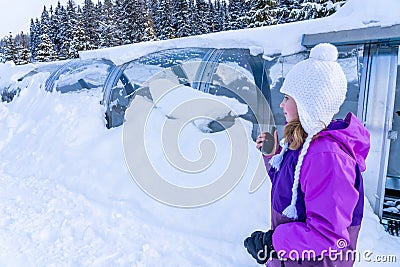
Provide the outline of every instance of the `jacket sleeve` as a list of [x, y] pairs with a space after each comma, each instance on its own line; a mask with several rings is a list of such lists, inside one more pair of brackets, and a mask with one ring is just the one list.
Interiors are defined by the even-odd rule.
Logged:
[[354, 188], [354, 184], [356, 175], [355, 170], [355, 161], [346, 155], [325, 152], [305, 156], [300, 175], [300, 182], [301, 188], [304, 193], [304, 198], [306, 209], [306, 218], [305, 222], [291, 222], [279, 225], [276, 229], [273, 235], [273, 246], [278, 253], [280, 251], [285, 252], [281, 256], [288, 258], [290, 252], [301, 256], [303, 251], [308, 250], [312, 250], [318, 257], [322, 254], [326, 255], [329, 250], [338, 250], [343, 248], [343, 242], [350, 245], [349, 234], [347, 229], [350, 225], [352, 220], [352, 215], [358, 199], [358, 191]]
[[274, 155], [272, 155], [268, 156], [263, 154], [262, 155], [264, 162], [268, 175], [272, 181], [276, 171], [273, 167], [272, 169], [271, 166], [269, 163], [270, 159], [275, 155], [280, 153], [282, 149], [282, 148], [280, 145]]

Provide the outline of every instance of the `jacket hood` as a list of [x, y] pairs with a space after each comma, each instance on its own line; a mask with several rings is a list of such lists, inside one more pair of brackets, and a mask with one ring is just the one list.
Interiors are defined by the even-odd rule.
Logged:
[[332, 121], [327, 128], [327, 130], [320, 132], [320, 137], [326, 136], [326, 137], [334, 139], [340, 146], [341, 149], [353, 158], [355, 159], [358, 164], [361, 172], [366, 170], [365, 161], [367, 156], [370, 148], [370, 136], [369, 132], [366, 128], [361, 122], [354, 114], [350, 112], [347, 115], [345, 119], [340, 119]]

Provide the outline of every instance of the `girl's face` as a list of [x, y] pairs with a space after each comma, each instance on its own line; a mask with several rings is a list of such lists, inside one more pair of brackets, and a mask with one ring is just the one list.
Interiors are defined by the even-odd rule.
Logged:
[[296, 102], [295, 101], [293, 98], [287, 95], [284, 95], [284, 98], [280, 105], [280, 108], [282, 108], [284, 113], [285, 119], [286, 117], [286, 122], [288, 122], [299, 119]]

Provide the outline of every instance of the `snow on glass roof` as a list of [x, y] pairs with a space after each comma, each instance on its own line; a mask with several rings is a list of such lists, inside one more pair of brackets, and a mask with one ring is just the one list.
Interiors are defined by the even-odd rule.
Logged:
[[303, 34], [310, 34], [366, 28], [377, 27], [377, 26], [384, 27], [400, 24], [400, 1], [396, 0], [386, 0], [382, 1], [370, 0], [348, 0], [348, 2], [334, 14], [328, 17], [324, 18], [277, 25], [248, 29], [235, 30], [167, 40], [139, 43], [98, 50], [84, 51], [79, 54], [82, 59], [95, 58], [106, 58], [111, 60], [117, 65], [138, 58], [147, 54], [167, 49], [190, 47], [219, 48], [248, 48], [254, 56], [262, 53], [266, 57], [277, 54], [286, 55], [294, 54], [306, 49], [301, 44]]

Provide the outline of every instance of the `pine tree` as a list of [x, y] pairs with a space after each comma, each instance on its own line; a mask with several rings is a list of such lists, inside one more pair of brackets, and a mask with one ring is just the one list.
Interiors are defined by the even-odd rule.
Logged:
[[223, 30], [225, 30], [226, 31], [231, 29], [230, 23], [231, 19], [231, 16], [230, 16], [228, 4], [224, 1], [222, 3], [221, 10], [223, 17]]
[[17, 49], [11, 31], [9, 35], [6, 39], [4, 50], [4, 55], [5, 61], [12, 61], [15, 63], [17, 60]]
[[135, 11], [134, 6], [135, 0], [122, 0], [122, 10], [123, 10], [121, 15], [122, 19], [122, 30], [123, 36], [122, 40], [123, 44], [130, 44], [135, 42]]
[[255, 27], [278, 24], [311, 19], [325, 17], [334, 13], [340, 7], [344, 4], [346, 0], [252, 0], [251, 4], [252, 6], [251, 10], [246, 14], [249, 21], [249, 27]]
[[31, 55], [28, 48], [28, 36], [21, 32], [21, 34], [17, 35], [15, 39], [16, 39], [15, 44], [16, 42], [17, 50], [17, 58], [15, 64], [18, 65], [28, 64], [30, 61]]
[[116, 2], [114, 2], [112, 11], [113, 13], [113, 17], [115, 21], [115, 35], [117, 44], [115, 45], [121, 45], [123, 42], [123, 8], [122, 1], [124, 0], [113, 0]]
[[[147, 22], [146, 18], [147, 10], [147, 6], [145, 2], [145, 0], [137, 0], [135, 1], [134, 10], [134, 17], [133, 28], [134, 32], [133, 34], [135, 43], [143, 41], [143, 40], [145, 33], [145, 29], [144, 27]], [[148, 25], [146, 26], [151, 26], [149, 25]]]
[[76, 10], [76, 6], [73, 0], [68, 0], [65, 12], [62, 17], [61, 22], [62, 20], [63, 29], [62, 31], [64, 35], [63, 36], [63, 40], [62, 45], [60, 49], [60, 54], [65, 55], [69, 58], [72, 58], [76, 56], [74, 53], [70, 54], [70, 47], [72, 42], [74, 38], [74, 33], [77, 32], [78, 19], [78, 15]]
[[55, 11], [53, 10], [53, 6], [51, 5], [48, 12], [49, 17], [48, 26], [48, 34], [50, 39], [53, 43], [54, 45], [54, 40], [56, 36], [57, 33], [56, 32], [57, 27], [56, 24]]
[[[252, 8], [247, 12], [246, 19], [249, 28], [264, 26], [275, 24], [277, 24], [278, 20], [282, 18], [285, 13], [285, 8], [281, 9], [278, 5], [279, 4], [277, 0], [252, 0], [251, 4]], [[285, 15], [288, 16], [288, 13]]]
[[64, 40], [65, 38], [65, 28], [63, 24], [63, 20], [64, 21], [66, 16], [66, 12], [63, 6], [62, 6], [59, 1], [53, 13], [50, 17], [50, 31], [51, 33], [50, 38], [52, 41], [54, 45], [54, 49], [60, 59], [64, 59], [67, 58], [67, 52], [62, 50]]
[[196, 15], [192, 18], [196, 20], [194, 21], [190, 24], [195, 26], [195, 30], [194, 34], [205, 34], [210, 32], [212, 22], [209, 21], [210, 17], [209, 13], [208, 12], [208, 4], [203, 0], [197, 0], [195, 8], [193, 14], [195, 14]]
[[33, 59], [36, 58], [39, 47], [40, 41], [40, 37], [42, 32], [40, 23], [38, 19], [36, 17], [36, 20], [31, 19], [30, 30], [30, 41], [29, 48], [31, 55]]
[[298, 21], [312, 19], [325, 17], [330, 15], [336, 12], [336, 10], [340, 8], [347, 0], [309, 0], [303, 2], [300, 7], [296, 8], [292, 8], [287, 21], [288, 22]]
[[225, 12], [224, 7], [221, 3], [220, 1], [216, 1], [215, 4], [213, 19], [213, 31], [216, 32], [224, 31], [225, 30], [224, 26]]
[[186, 0], [175, 0], [173, 6], [173, 18], [174, 16], [175, 20], [173, 23], [173, 27], [176, 31], [176, 35], [178, 38], [181, 37], [190, 36], [191, 34], [191, 27], [192, 23], [190, 20], [190, 13], [188, 9], [188, 4]]
[[99, 34], [100, 48], [105, 47], [111, 47], [116, 46], [120, 44], [120, 40], [118, 36], [119, 31], [118, 30], [117, 24], [115, 18], [114, 11], [113, 13], [114, 8], [112, 3], [111, 0], [104, 0], [104, 5], [102, 5], [101, 10], [101, 20], [99, 23]]
[[57, 59], [56, 52], [54, 51], [54, 47], [47, 33], [47, 27], [44, 25], [42, 29], [43, 31], [42, 35], [40, 37], [41, 42], [40, 42], [35, 60], [39, 61], [40, 62], [48, 62]]
[[6, 42], [4, 41], [7, 39], [3, 38], [1, 39], [0, 40], [0, 63], [4, 63], [6, 61], [4, 51], [5, 46]]
[[89, 48], [89, 50], [98, 48], [100, 42], [99, 41], [98, 30], [99, 18], [98, 20], [96, 9], [92, 1], [93, 0], [85, 0], [84, 3], [80, 17], [80, 21], [82, 22], [83, 29], [85, 33], [85, 34], [88, 38], [89, 44], [88, 50]]
[[156, 21], [156, 25], [155, 26], [157, 30], [158, 34], [158, 38], [161, 40], [177, 38], [176, 31], [173, 26], [174, 21], [173, 14], [173, 9], [171, 0], [160, 0], [159, 5], [158, 12], [157, 10], [158, 17], [159, 18], [154, 21]]
[[85, 33], [83, 25], [81, 21], [79, 21], [77, 26], [74, 32], [74, 37], [72, 40], [70, 44], [69, 51], [69, 57], [72, 58], [77, 58], [79, 57], [79, 53], [77, 52], [82, 51], [89, 50], [90, 44], [89, 38]]
[[147, 0], [147, 8], [149, 12], [149, 15], [154, 25], [154, 30], [157, 37], [159, 34], [159, 27], [158, 29], [159, 21], [158, 12], [160, 5], [159, 0]]
[[50, 19], [49, 14], [46, 8], [46, 6], [44, 6], [41, 16], [40, 20], [40, 24], [42, 28], [42, 32], [39, 33], [42, 34], [43, 34], [43, 28], [46, 28], [47, 30], [46, 34], [49, 36], [50, 36], [49, 31], [50, 27]]
[[148, 10], [145, 17], [144, 32], [142, 39], [142, 41], [154, 41], [158, 40], [156, 33], [154, 24], [150, 11]]
[[242, 29], [243, 27], [241, 19], [242, 16], [244, 16], [242, 5], [243, 5], [243, 0], [229, 0], [229, 4], [228, 7], [230, 19], [229, 26], [229, 30], [233, 30]]

